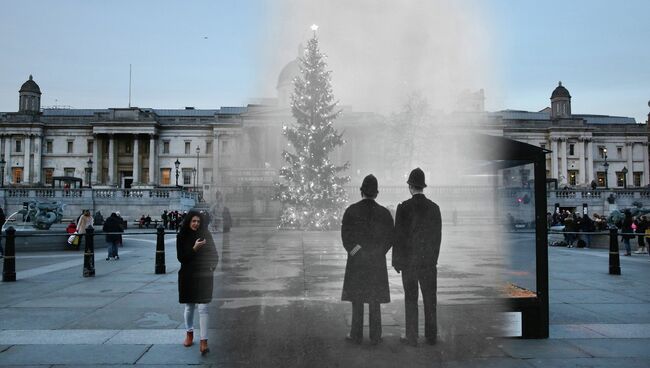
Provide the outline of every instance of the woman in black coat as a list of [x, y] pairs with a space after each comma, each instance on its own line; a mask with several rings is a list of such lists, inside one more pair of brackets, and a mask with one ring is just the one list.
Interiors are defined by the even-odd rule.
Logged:
[[208, 312], [208, 303], [212, 301], [213, 274], [218, 262], [218, 254], [212, 237], [207, 228], [207, 222], [202, 213], [192, 209], [185, 217], [177, 236], [177, 257], [181, 265], [178, 278], [179, 302], [185, 305], [184, 316], [187, 332], [184, 344], [187, 348], [193, 344], [193, 318], [195, 309], [198, 303], [201, 341], [200, 339], [200, 351], [202, 355], [209, 351], [207, 344]]

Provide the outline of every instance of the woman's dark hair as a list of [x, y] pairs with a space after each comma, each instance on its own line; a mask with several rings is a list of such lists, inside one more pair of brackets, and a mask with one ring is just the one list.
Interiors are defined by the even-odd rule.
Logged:
[[207, 223], [205, 217], [202, 213], [194, 209], [192, 209], [184, 216], [179, 232], [183, 232], [183, 233], [191, 231], [190, 225], [192, 218], [196, 216], [200, 218], [200, 224], [198, 232], [204, 232], [207, 227]]

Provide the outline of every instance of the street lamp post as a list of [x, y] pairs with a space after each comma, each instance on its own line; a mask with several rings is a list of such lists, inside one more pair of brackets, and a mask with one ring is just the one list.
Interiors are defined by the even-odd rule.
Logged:
[[192, 172], [194, 181], [194, 192], [196, 192], [197, 188], [196, 182], [197, 176], [197, 172], [196, 168], [192, 168]]
[[87, 162], [88, 180], [88, 187], [91, 188], [92, 168], [93, 163], [92, 159], [89, 159]]
[[92, 178], [92, 168], [93, 162], [91, 158], [87, 161], [88, 177], [88, 188], [90, 188], [91, 198], [91, 213], [94, 214], [95, 203], [94, 202], [94, 194], [92, 188], [91, 182]]
[[5, 168], [7, 161], [6, 163], [5, 158], [3, 154], [0, 159], [0, 170], [1, 182], [0, 187], [4, 187]]
[[198, 184], [199, 166], [199, 160], [200, 148], [198, 145], [196, 148], [197, 160], [196, 169], [195, 188], [195, 192], [199, 191], [198, 190]]
[[609, 169], [609, 165], [607, 162], [607, 148], [603, 148], [603, 152], [605, 155], [605, 162], [603, 165], [604, 168], [605, 166], [605, 189], [609, 189], [609, 187], [607, 183], [607, 170]]
[[628, 188], [627, 187], [627, 176], [628, 170], [624, 165], [624, 167], [621, 172], [622, 172], [623, 176], [624, 189]]
[[174, 163], [175, 167], [176, 187], [180, 186], [179, 185], [178, 183], [179, 173], [179, 169], [180, 163], [178, 159], [177, 157], [177, 159]]

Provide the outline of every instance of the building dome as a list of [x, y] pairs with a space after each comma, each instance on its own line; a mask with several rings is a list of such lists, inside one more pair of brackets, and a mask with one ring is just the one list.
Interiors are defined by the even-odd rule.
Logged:
[[288, 84], [292, 86], [294, 78], [300, 75], [300, 69], [298, 59], [294, 59], [285, 66], [281, 71], [278, 79], [277, 88]]
[[41, 92], [40, 88], [36, 82], [34, 82], [32, 75], [30, 75], [28, 80], [24, 83], [23, 84], [20, 89], [19, 92], [30, 92], [34, 93], [41, 94]]
[[562, 85], [561, 80], [558, 84], [558, 88], [557, 86], [552, 93], [551, 98], [551, 99], [558, 98], [571, 98], [571, 97], [568, 90], [563, 86]]

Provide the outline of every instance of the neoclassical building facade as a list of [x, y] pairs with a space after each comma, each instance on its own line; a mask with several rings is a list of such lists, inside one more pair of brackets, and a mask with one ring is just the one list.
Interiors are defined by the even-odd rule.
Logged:
[[52, 185], [54, 177], [80, 177], [83, 186], [130, 188], [139, 187], [176, 186], [176, 162], [178, 162], [178, 186], [197, 186], [215, 183], [218, 179], [212, 168], [229, 167], [234, 162], [237, 137], [241, 132], [241, 114], [246, 111], [245, 107], [208, 110], [195, 110], [191, 108], [175, 110], [162, 110], [137, 108], [79, 109], [40, 109], [40, 88], [31, 77], [20, 89], [19, 111], [14, 113], [0, 113], [0, 135], [2, 139], [2, 152], [5, 163], [4, 183], [15, 186]]
[[[277, 86], [278, 97], [245, 106], [210, 109], [162, 109], [131, 107], [96, 109], [41, 108], [41, 89], [31, 76], [19, 89], [18, 112], [0, 112], [0, 153], [3, 161], [2, 186], [12, 188], [64, 186], [71, 177], [83, 187], [99, 191], [135, 189], [150, 190], [155, 189], [200, 191], [204, 198], [213, 199], [217, 193], [225, 194], [235, 212], [274, 217], [277, 207], [268, 204], [273, 183], [280, 180], [278, 173], [282, 164], [281, 153], [288, 146], [281, 127], [294, 121], [288, 104], [292, 89], [292, 80], [300, 73], [295, 59], [281, 71]], [[647, 124], [639, 124], [631, 117], [573, 114], [571, 107], [571, 94], [561, 83], [551, 94], [551, 106], [538, 112], [507, 110], [487, 113], [483, 108], [484, 92], [465, 94], [457, 112], [435, 115], [432, 125], [457, 127], [500, 135], [547, 149], [547, 178], [556, 179], [560, 186], [587, 187], [594, 182], [599, 187], [646, 187], [650, 178]], [[403, 187], [410, 167], [398, 159], [405, 142], [398, 142], [394, 132], [404, 130], [388, 117], [372, 112], [356, 112], [349, 106], [342, 106], [343, 113], [335, 121], [336, 129], [343, 133], [347, 143], [332, 154], [333, 161], [339, 164], [349, 161], [350, 192], [354, 192], [365, 175], [373, 172], [379, 179], [385, 195], [393, 185], [396, 199], [408, 195]], [[430, 144], [441, 130], [431, 129], [429, 133], [418, 136], [421, 151], [418, 164], [434, 172], [429, 176], [434, 188], [445, 173], [432, 168], [435, 160], [451, 158], [461, 153], [463, 147]]]
[[648, 152], [648, 124], [637, 124], [634, 118], [627, 117], [581, 114], [573, 114], [571, 110], [571, 94], [560, 82], [551, 95], [551, 107], [538, 112], [508, 110], [492, 113], [493, 123], [501, 126], [504, 136], [547, 149], [551, 151], [547, 158], [547, 178], [557, 179], [559, 185], [573, 187], [586, 187], [595, 183], [597, 187], [621, 188], [626, 187], [645, 187], [649, 184], [650, 172]]

